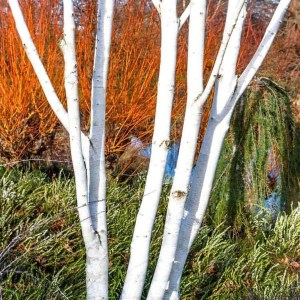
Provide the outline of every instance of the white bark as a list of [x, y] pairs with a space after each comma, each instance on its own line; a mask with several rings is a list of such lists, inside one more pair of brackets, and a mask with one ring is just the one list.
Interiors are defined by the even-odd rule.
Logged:
[[161, 193], [164, 174], [168, 150], [170, 143], [170, 132], [171, 114], [174, 92], [177, 51], [177, 40], [179, 27], [176, 9], [177, 5], [177, 0], [164, 0], [159, 2], [161, 17], [161, 57], [158, 86], [158, 90], [154, 132], [152, 142], [152, 150], [143, 199], [137, 217], [130, 252], [131, 252], [129, 264], [121, 297], [121, 299], [140, 299], [142, 292], [148, 264], [148, 256], [152, 229], [154, 222]]
[[190, 12], [189, 31], [188, 57], [187, 81], [188, 85], [187, 103], [178, 159], [175, 175], [170, 195], [166, 223], [164, 231], [163, 242], [158, 262], [148, 295], [148, 299], [161, 299], [164, 295], [175, 255], [177, 243], [177, 238], [180, 226], [181, 216], [188, 191], [189, 182], [192, 170], [201, 120], [202, 106], [195, 107], [194, 102], [195, 98], [203, 92], [203, 74], [204, 52], [205, 28], [206, 1], [192, 0], [189, 5]]
[[158, 13], [161, 14], [161, 0], [152, 0], [152, 2]]
[[[185, 212], [180, 231], [180, 238], [181, 242], [178, 246], [170, 280], [170, 285], [167, 299], [179, 299], [179, 286], [184, 265], [191, 246], [201, 226], [208, 202], [212, 187], [214, 177], [223, 142], [228, 129], [233, 110], [237, 102], [258, 69], [266, 55], [282, 20], [290, 1], [291, 0], [282, 0], [279, 4], [268, 27], [260, 45], [254, 56], [238, 81], [235, 89], [231, 93], [234, 94], [230, 96], [230, 90], [226, 87], [227, 79], [223, 75], [218, 82], [215, 94], [214, 105], [211, 114], [211, 118], [208, 125], [205, 137], [203, 141], [200, 154], [196, 165], [195, 176], [192, 183], [192, 187], [186, 203]], [[224, 67], [222, 72], [232, 78], [232, 84], [234, 76], [233, 72], [235, 63], [233, 58], [230, 66], [230, 58], [233, 52], [228, 52], [229, 57], [227, 69]], [[221, 97], [226, 90], [229, 95], [228, 101], [223, 102]], [[224, 65], [228, 61], [224, 58]], [[233, 83], [231, 90], [235, 87]]]
[[[202, 145], [196, 166], [195, 173], [187, 200], [179, 236], [181, 242], [178, 245], [172, 271], [169, 288], [166, 299], [179, 299], [178, 291], [181, 277], [186, 257], [183, 253], [187, 255], [190, 248], [189, 241], [189, 233], [185, 229], [191, 217], [196, 210], [198, 208], [189, 204], [198, 202], [193, 199], [200, 199], [200, 205], [207, 206], [208, 201], [215, 172], [224, 137], [229, 127], [230, 116], [228, 116], [221, 122], [217, 122], [215, 118], [219, 112], [223, 109], [227, 102], [231, 97], [236, 86], [236, 64], [239, 51], [241, 34], [246, 13], [245, 14], [246, 6], [245, 3], [227, 47], [219, 73], [220, 77], [217, 81], [212, 110], [210, 119]], [[238, 0], [230, 0], [228, 6], [227, 21], [225, 25], [225, 29], [230, 26], [230, 20], [234, 15]], [[192, 220], [200, 226], [203, 216], [197, 216], [200, 217]]]
[[189, 4], [184, 10], [182, 14], [179, 19], [179, 32], [180, 30], [189, 17], [190, 15], [191, 9], [191, 5], [189, 2]]
[[226, 107], [218, 117], [218, 119], [222, 119], [228, 112], [234, 108], [241, 96], [244, 92], [247, 87], [261, 65], [269, 50], [271, 46], [278, 31], [291, 0], [281, 0], [278, 5], [268, 26], [266, 30], [263, 38], [258, 48], [250, 62], [239, 78], [238, 80], [237, 87], [233, 96], [227, 104]]
[[98, 233], [93, 228], [88, 202], [87, 177], [86, 167], [83, 156], [81, 141], [78, 84], [77, 63], [75, 49], [75, 28], [73, 4], [72, 0], [64, 0], [63, 4], [64, 10], [64, 30], [63, 39], [61, 43], [61, 47], [64, 55], [65, 67], [65, 87], [68, 107], [69, 125], [69, 129], [71, 153], [75, 176], [76, 192], [79, 216], [81, 224], [81, 228], [86, 250], [86, 273], [87, 295], [87, 299], [91, 300], [102, 299], [107, 299], [107, 286], [103, 288], [99, 250], [101, 247], [101, 241]]
[[[28, 58], [30, 61], [41, 85], [44, 92], [47, 100], [53, 111], [65, 129], [69, 132], [68, 114], [62, 104], [55, 91], [50, 79], [44, 66], [42, 63], [29, 31], [21, 10], [18, 0], [8, 0], [15, 22], [17, 30]], [[88, 146], [89, 142], [87, 137], [82, 133], [81, 137], [83, 145], [85, 158], [87, 156]]]
[[105, 122], [106, 100], [106, 93], [108, 70], [110, 51], [112, 27], [114, 4], [114, 0], [106, 0], [102, 1], [98, 0], [97, 23], [97, 31], [95, 44], [94, 65], [92, 82], [91, 105], [91, 118], [90, 137], [88, 178], [89, 206], [94, 230], [98, 233], [100, 240], [99, 252], [97, 254], [97, 267], [99, 271], [99, 278], [101, 287], [101, 294], [108, 298], [108, 258], [107, 235], [106, 208], [106, 182], [105, 159]]
[[[218, 128], [224, 127], [225, 132], [220, 130], [222, 132], [219, 139], [223, 141], [225, 135], [228, 130], [231, 116], [234, 108], [238, 100], [257, 71], [266, 55], [277, 32], [291, 0], [281, 0], [274, 14], [262, 40], [255, 54], [247, 67], [238, 80], [232, 95], [228, 99], [225, 103], [221, 103], [221, 105], [216, 107], [216, 109], [212, 111], [211, 121], [209, 122], [208, 129], [215, 127], [214, 123], [221, 124]], [[211, 174], [204, 174], [208, 183], [202, 185], [196, 184], [192, 185], [192, 191], [194, 188], [198, 196], [196, 197], [191, 194], [190, 201], [186, 204], [195, 200], [199, 203], [199, 207], [197, 208], [194, 220], [192, 233], [189, 239], [189, 247], [191, 246], [201, 225], [207, 206], [209, 196], [211, 189], [216, 167], [212, 168], [207, 167], [206, 170], [209, 169]], [[216, 166], [220, 152], [215, 150], [215, 146], [220, 144], [218, 142], [214, 143], [208, 141], [202, 144], [210, 150], [205, 153], [210, 155], [210, 160], [215, 160], [214, 165]], [[214, 131], [214, 135], [218, 137], [218, 131], [210, 129], [211, 132]], [[197, 163], [196, 167], [200, 170], [201, 162]], [[220, 85], [222, 84], [222, 80], [220, 80], [218, 90], [220, 91]], [[194, 210], [186, 208], [187, 213]], [[207, 134], [212, 136], [209, 140], [213, 139], [213, 134], [209, 133]], [[199, 182], [199, 180], [195, 178], [194, 182]], [[185, 219], [191, 218], [187, 215]], [[196, 175], [201, 172], [196, 171]], [[199, 159], [200, 161], [201, 154], [200, 152]], [[212, 155], [215, 151], [216, 155]], [[211, 143], [210, 147], [207, 146]]]
[[204, 91], [195, 98], [195, 105], [202, 106], [208, 98], [211, 92], [216, 80], [219, 75], [219, 71], [224, 58], [225, 53], [228, 46], [229, 41], [234, 30], [238, 19], [242, 12], [244, 6], [247, 2], [247, 0], [242, 0], [236, 3], [235, 12], [229, 19], [228, 14], [226, 18], [227, 25], [224, 29], [223, 35], [220, 47], [215, 61], [213, 69], [206, 85]]
[[52, 85], [44, 66], [43, 66], [36, 48], [34, 44], [23, 16], [18, 0], [8, 0], [13, 16], [16, 22], [16, 27], [27, 55], [27, 56], [30, 61], [39, 80], [43, 90], [50, 105], [59, 120], [68, 131], [68, 117], [67, 113], [57, 95]]

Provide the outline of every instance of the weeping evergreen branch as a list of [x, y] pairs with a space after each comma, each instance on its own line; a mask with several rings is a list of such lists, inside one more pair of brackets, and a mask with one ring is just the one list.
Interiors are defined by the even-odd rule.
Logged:
[[265, 200], [275, 193], [279, 200], [280, 208], [288, 210], [299, 201], [299, 175], [300, 171], [299, 154], [299, 131], [294, 121], [290, 100], [286, 91], [270, 79], [266, 78], [257, 78], [254, 84], [247, 92], [234, 114], [230, 131], [226, 139], [219, 164], [214, 187], [210, 209], [213, 220], [217, 225], [226, 218], [228, 224], [233, 224], [235, 230], [239, 231], [245, 226], [245, 215], [258, 211], [260, 206], [265, 206]]

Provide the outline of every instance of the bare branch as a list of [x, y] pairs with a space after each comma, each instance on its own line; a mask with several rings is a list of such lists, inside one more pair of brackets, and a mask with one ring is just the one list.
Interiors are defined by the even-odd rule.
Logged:
[[55, 114], [58, 118], [67, 131], [69, 131], [68, 116], [67, 112], [63, 106], [55, 91], [50, 79], [40, 58], [31, 36], [24, 18], [18, 1], [12, 0], [8, 0], [15, 22], [17, 30], [28, 58], [32, 65], [40, 83], [44, 92], [48, 102], [53, 110]]
[[194, 100], [197, 105], [202, 106], [207, 99], [214, 85], [218, 75], [220, 68], [222, 64], [225, 53], [229, 42], [235, 27], [238, 19], [243, 10], [243, 8], [247, 0], [243, 0], [245, 1], [241, 1], [238, 7], [237, 12], [233, 21], [226, 31], [224, 31], [222, 40], [213, 69], [210, 76], [205, 88], [202, 94], [199, 94]]
[[161, 13], [161, 0], [152, 0], [152, 2], [154, 6], [160, 15]]
[[222, 119], [232, 110], [233, 110], [236, 104], [254, 76], [261, 65], [269, 50], [278, 31], [291, 0], [281, 0], [277, 7], [269, 24], [267, 28], [263, 38], [258, 48], [250, 62], [239, 78], [238, 80], [236, 89], [234, 94], [227, 104], [223, 111], [218, 117], [218, 119]]
[[184, 24], [187, 20], [190, 15], [191, 8], [191, 4], [189, 2], [189, 4], [185, 9], [183, 13], [181, 15], [179, 19], [179, 30], [181, 29]]
[[[45, 68], [40, 58], [37, 50], [34, 44], [26, 23], [18, 1], [14, 0], [8, 0], [14, 18], [17, 30], [24, 48], [26, 52], [28, 58], [32, 65], [36, 75], [42, 87], [43, 91], [50, 106], [57, 117], [66, 130], [69, 132], [68, 114], [57, 95]], [[89, 142], [88, 138], [85, 134], [81, 133], [83, 153], [86, 161], [86, 156], [88, 148]]]

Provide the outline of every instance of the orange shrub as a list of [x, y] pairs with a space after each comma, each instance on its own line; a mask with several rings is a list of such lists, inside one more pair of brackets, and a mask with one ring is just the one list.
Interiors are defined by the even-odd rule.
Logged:
[[[107, 146], [106, 151], [108, 155], [120, 153], [125, 149], [132, 135], [136, 136], [148, 144], [151, 140], [156, 98], [160, 50], [160, 28], [159, 17], [154, 9], [149, 7], [146, 0], [140, 1], [130, 0], [125, 4], [116, 4], [107, 95]], [[8, 5], [4, 2], [3, 8], [0, 13], [0, 159], [17, 159], [38, 155], [50, 145], [59, 124], [47, 103], [39, 84], [20, 42]], [[28, 26], [38, 50], [60, 99], [65, 103], [65, 97], [63, 87], [63, 60], [58, 45], [62, 32], [62, 13], [59, 0], [20, 0]], [[76, 21], [78, 25], [77, 38], [77, 51], [79, 74], [83, 130], [87, 133], [89, 125], [90, 96], [92, 72], [95, 24], [95, 0], [88, 0], [80, 7], [76, 7]], [[179, 37], [178, 58], [173, 116], [172, 140], [180, 140], [186, 94], [186, 67], [188, 26], [184, 25]], [[208, 6], [205, 59], [205, 75], [206, 81], [212, 68], [219, 45], [225, 18], [226, 3], [210, 0]], [[257, 22], [250, 10], [243, 36], [243, 41], [239, 63], [239, 72], [245, 67], [261, 38], [267, 22]], [[203, 128], [205, 128], [209, 114], [210, 100], [203, 112]], [[200, 135], [200, 141], [203, 136], [203, 129]]]
[[[48, 142], [49, 138], [55, 127], [57, 122], [55, 117], [45, 101], [44, 96], [36, 77], [23, 49], [17, 34], [12, 16], [6, 4], [0, 13], [0, 123], [0, 154], [1, 158], [14, 159], [19, 159], [28, 155], [28, 152], [35, 154], [40, 152]], [[61, 67], [61, 62], [60, 55], [54, 42], [58, 36], [58, 20], [60, 16], [57, 14], [50, 14], [51, 8], [55, 6], [57, 1], [41, 1], [39, 6], [33, 5], [33, 1], [28, 0], [22, 2], [29, 29], [33, 35], [37, 48], [44, 63], [53, 81], [59, 95], [62, 96], [62, 83], [61, 71], [57, 73], [57, 69]], [[49, 10], [43, 8], [47, 5]]]

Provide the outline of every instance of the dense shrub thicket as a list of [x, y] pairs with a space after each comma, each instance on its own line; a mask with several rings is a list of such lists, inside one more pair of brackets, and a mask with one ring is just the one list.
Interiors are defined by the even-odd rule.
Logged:
[[[0, 181], [0, 289], [3, 299], [85, 299], [84, 251], [76, 209], [74, 180], [61, 172], [56, 179], [51, 178], [41, 171], [1, 170]], [[267, 214], [250, 216], [247, 235], [241, 233], [233, 235], [231, 230], [222, 224], [216, 227], [208, 224], [204, 225], [194, 246], [184, 273], [182, 284], [182, 299], [275, 299], [300, 295], [299, 277], [300, 265], [300, 208], [298, 207], [289, 215], [281, 214], [275, 219]], [[108, 222], [110, 253], [110, 299], [117, 299], [122, 285], [129, 256], [129, 249], [134, 220], [143, 191], [144, 179], [139, 177], [131, 184], [121, 185], [110, 182], [108, 190]], [[151, 251], [150, 266], [147, 285], [151, 276], [159, 249], [166, 203], [169, 186], [166, 184], [157, 221], [153, 233], [153, 243]]]
[[[150, 9], [145, 0], [141, 1], [129, 0], [126, 5], [118, 2], [115, 13], [108, 85], [107, 120], [107, 134], [106, 153], [111, 156], [117, 155], [124, 150], [131, 135], [136, 135], [148, 143], [151, 138], [156, 97], [160, 44], [160, 27], [155, 9]], [[14, 160], [44, 155], [52, 157], [56, 147], [58, 121], [49, 107], [17, 34], [12, 16], [5, 0], [0, 11], [0, 161]], [[62, 11], [58, 0], [48, 1], [20, 0], [28, 26], [43, 62], [59, 97], [65, 102], [63, 85], [63, 57], [58, 45], [62, 34]], [[272, 75], [276, 80], [280, 79], [294, 91], [293, 98], [297, 98], [299, 79], [299, 10], [297, 0], [294, 0], [285, 23], [268, 56], [261, 72], [266, 76]], [[83, 129], [87, 130], [89, 123], [89, 104], [91, 84], [95, 23], [95, 0], [88, 0], [76, 8], [76, 20], [78, 24], [77, 41], [77, 51], [80, 85], [80, 95]], [[249, 12], [245, 27], [238, 66], [240, 72], [248, 62], [260, 40], [264, 29], [269, 21], [270, 13], [274, 8], [274, 1], [249, 1]], [[173, 116], [172, 138], [177, 141], [180, 137], [186, 92], [187, 25], [180, 34], [178, 44], [178, 62], [176, 74], [176, 86]], [[225, 18], [226, 1], [209, 0], [208, 7], [205, 60], [205, 78], [211, 71], [218, 48]], [[203, 129], [205, 128], [210, 108], [208, 103], [203, 115]], [[202, 130], [200, 140], [204, 136]]]

